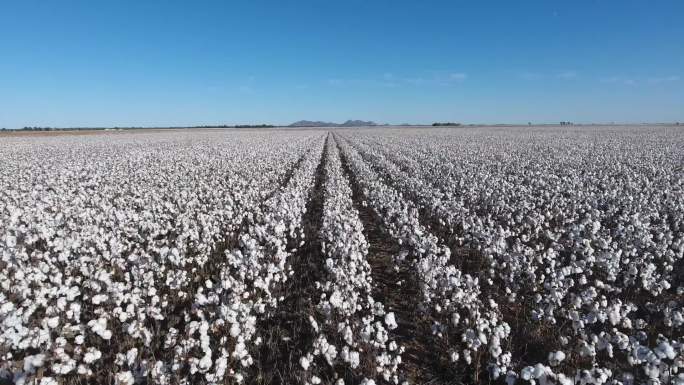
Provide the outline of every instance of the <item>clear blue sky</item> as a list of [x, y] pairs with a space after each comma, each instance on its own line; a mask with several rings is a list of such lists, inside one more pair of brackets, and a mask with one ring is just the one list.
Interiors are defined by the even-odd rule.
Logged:
[[684, 121], [684, 1], [577, 0], [511, 1], [356, 1], [43, 1], [0, 1], [0, 127], [45, 126], [184, 125], [218, 123], [288, 123], [301, 119], [336, 121], [362, 119], [393, 123], [445, 121], [476, 122], [556, 122], [560, 120], [598, 122]]

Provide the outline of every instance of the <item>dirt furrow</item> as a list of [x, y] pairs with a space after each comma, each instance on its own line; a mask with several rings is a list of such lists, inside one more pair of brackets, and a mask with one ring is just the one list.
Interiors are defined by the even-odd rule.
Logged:
[[[532, 308], [531, 300], [534, 294], [522, 292], [526, 295], [520, 295], [516, 302], [510, 302], [506, 300], [507, 296], [503, 289], [504, 285], [495, 277], [492, 285], [485, 284], [490, 277], [487, 273], [490, 263], [480, 251], [470, 247], [461, 246], [456, 239], [459, 235], [459, 229], [451, 228], [442, 224], [437, 216], [427, 208], [419, 203], [420, 199], [415, 192], [405, 191], [404, 197], [413, 203], [418, 209], [420, 223], [428, 229], [444, 243], [451, 251], [451, 263], [464, 273], [478, 278], [481, 283], [483, 298], [491, 298], [497, 301], [502, 311], [502, 317], [510, 325], [514, 331], [506, 347], [513, 352], [515, 357], [519, 357], [519, 362], [526, 363], [542, 362], [547, 359], [547, 351], [560, 348], [549, 326], [532, 321], [529, 309]], [[397, 181], [387, 176], [386, 170], [372, 160], [370, 155], [355, 147], [361, 156], [382, 178], [383, 182], [399, 190], [404, 191], [397, 185]], [[402, 165], [390, 156], [384, 158], [401, 169]], [[480, 373], [470, 373], [481, 377], [487, 377], [486, 369], [482, 368]], [[530, 349], [530, 346], [546, 347], [543, 349]]]
[[309, 321], [309, 315], [314, 314], [317, 299], [315, 283], [322, 275], [322, 255], [318, 235], [322, 220], [323, 194], [323, 184], [325, 180], [325, 159], [327, 151], [324, 143], [324, 150], [317, 166], [313, 188], [310, 193], [302, 223], [304, 235], [304, 243], [300, 247], [297, 240], [289, 240], [288, 250], [297, 247], [297, 251], [289, 258], [293, 272], [282, 291], [284, 297], [279, 306], [279, 311], [272, 317], [262, 322], [257, 328], [266, 330], [259, 354], [254, 360], [262, 365], [259, 372], [254, 378], [256, 384], [290, 384], [303, 383], [305, 379], [299, 378], [300, 368], [299, 359], [311, 345], [315, 335]]
[[347, 156], [340, 150], [342, 166], [352, 188], [352, 199], [364, 228], [364, 234], [369, 244], [368, 262], [371, 266], [374, 284], [373, 297], [384, 304], [387, 310], [395, 312], [398, 328], [391, 333], [406, 350], [402, 356], [401, 372], [411, 384], [436, 384], [445, 383], [440, 375], [444, 371], [436, 354], [431, 337], [430, 326], [415, 305], [420, 302], [420, 291], [415, 275], [409, 263], [396, 262], [394, 257], [402, 252], [401, 246], [389, 236], [383, 228], [382, 219], [365, 203], [365, 197], [355, 175], [349, 166]]

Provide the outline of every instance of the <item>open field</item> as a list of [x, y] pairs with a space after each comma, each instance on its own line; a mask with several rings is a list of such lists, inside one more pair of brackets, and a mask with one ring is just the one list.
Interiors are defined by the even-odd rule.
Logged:
[[679, 127], [531, 127], [102, 131], [86, 135], [0, 135], [0, 378], [15, 384], [196, 384], [384, 384], [388, 383], [443, 384], [684, 384], [684, 131]]

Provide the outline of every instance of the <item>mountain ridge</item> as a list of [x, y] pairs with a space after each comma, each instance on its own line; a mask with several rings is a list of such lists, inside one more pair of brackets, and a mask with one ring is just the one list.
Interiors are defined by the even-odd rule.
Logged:
[[289, 127], [350, 127], [373, 126], [377, 126], [378, 124], [372, 121], [354, 120], [348, 120], [343, 123], [339, 123], [319, 121], [300, 120], [289, 125]]

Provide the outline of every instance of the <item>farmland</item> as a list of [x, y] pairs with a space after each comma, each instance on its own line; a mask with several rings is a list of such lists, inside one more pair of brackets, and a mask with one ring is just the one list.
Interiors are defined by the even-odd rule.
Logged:
[[22, 135], [0, 137], [0, 378], [15, 384], [143, 383], [154, 384], [425, 384], [684, 384], [684, 131], [675, 127], [528, 127], [229, 130], [107, 132], [85, 135]]

